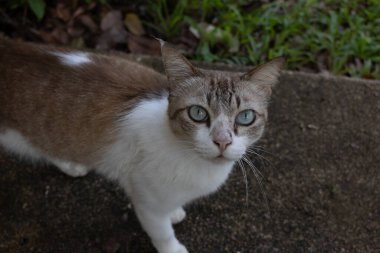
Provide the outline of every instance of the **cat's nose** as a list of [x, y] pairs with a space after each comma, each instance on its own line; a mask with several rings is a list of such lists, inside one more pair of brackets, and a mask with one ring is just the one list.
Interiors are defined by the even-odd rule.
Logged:
[[222, 153], [224, 152], [228, 145], [229, 145], [233, 142], [230, 140], [221, 141], [219, 140], [214, 140], [213, 142], [217, 145]]
[[219, 150], [223, 153], [226, 149], [232, 142], [232, 136], [230, 132], [228, 131], [220, 131], [214, 136], [213, 141], [219, 148]]

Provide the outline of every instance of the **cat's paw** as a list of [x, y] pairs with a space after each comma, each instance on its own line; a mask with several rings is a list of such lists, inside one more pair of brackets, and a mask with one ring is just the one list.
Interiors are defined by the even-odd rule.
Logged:
[[84, 176], [88, 174], [89, 170], [88, 168], [82, 165], [70, 162], [57, 160], [52, 160], [53, 164], [57, 166], [61, 171], [70, 176], [75, 177], [80, 177]]
[[186, 213], [182, 207], [181, 207], [179, 208], [178, 208], [170, 214], [171, 223], [174, 224], [181, 223], [179, 222], [183, 221], [186, 216]]
[[179, 250], [178, 248], [176, 252], [175, 250], [175, 253], [190, 253], [188, 251], [184, 245], [180, 244]]
[[176, 238], [171, 238], [170, 240], [158, 242], [154, 243], [159, 253], [188, 253], [188, 251], [185, 246], [180, 243]]

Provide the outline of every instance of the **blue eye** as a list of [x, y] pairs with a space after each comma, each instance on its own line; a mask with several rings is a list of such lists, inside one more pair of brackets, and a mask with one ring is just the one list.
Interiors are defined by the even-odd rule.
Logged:
[[236, 124], [240, 125], [245, 126], [251, 125], [255, 120], [256, 119], [256, 115], [254, 111], [252, 110], [244, 110], [237, 115], [235, 120]]
[[188, 111], [189, 116], [193, 121], [198, 122], [203, 122], [207, 120], [208, 118], [208, 114], [206, 110], [202, 107], [197, 105], [194, 105], [190, 107]]

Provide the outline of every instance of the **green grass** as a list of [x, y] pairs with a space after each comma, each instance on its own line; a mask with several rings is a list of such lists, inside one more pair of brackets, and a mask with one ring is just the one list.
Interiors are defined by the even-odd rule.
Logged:
[[368, 78], [380, 78], [380, 0], [344, 0], [340, 1], [330, 0], [322, 0], [276, 1], [256, 6], [248, 6], [251, 1], [233, 0], [211, 0], [197, 1], [186, 0], [172, 1], [161, 0], [157, 1], [148, 1], [148, 12], [154, 21], [150, 25], [159, 34], [169, 40], [178, 36], [182, 30], [190, 28], [199, 34], [200, 39], [193, 59], [205, 61], [220, 61], [248, 65], [255, 65], [277, 56], [286, 56], [288, 60], [288, 69], [312, 68], [311, 69], [325, 68], [334, 74]]

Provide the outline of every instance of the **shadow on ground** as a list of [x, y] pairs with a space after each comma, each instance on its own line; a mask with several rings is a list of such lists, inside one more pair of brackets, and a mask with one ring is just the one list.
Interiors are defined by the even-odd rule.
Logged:
[[[192, 253], [220, 252], [380, 252], [380, 83], [357, 81], [345, 78], [328, 78], [286, 72], [282, 77], [280, 83], [276, 88], [270, 110], [270, 121], [265, 137], [260, 144], [266, 151], [259, 151], [269, 162], [262, 161], [257, 156], [256, 164], [264, 176], [263, 187], [267, 197], [269, 209], [254, 175], [250, 173], [248, 202], [246, 202], [245, 186], [242, 173], [236, 169], [226, 185], [215, 195], [187, 206], [188, 218], [176, 227], [178, 236]], [[0, 252], [108, 252], [119, 252], [136, 253], [155, 252], [141, 228], [123, 192], [116, 186], [93, 174], [86, 177], [73, 179], [62, 174], [50, 165], [31, 165], [3, 152], [0, 155]]]

